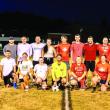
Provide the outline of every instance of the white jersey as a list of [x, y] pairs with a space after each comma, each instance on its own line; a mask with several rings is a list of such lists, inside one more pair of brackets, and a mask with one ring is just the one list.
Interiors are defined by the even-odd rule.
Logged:
[[16, 66], [15, 59], [11, 58], [7, 59], [8, 58], [3, 58], [1, 61], [0, 65], [4, 66], [3, 67], [3, 76], [8, 76], [10, 73], [11, 72], [13, 71], [14, 66]]
[[53, 58], [54, 57], [53, 54], [54, 56], [54, 51], [52, 46], [51, 45], [48, 49], [47, 53], [44, 54], [44, 57], [49, 58]]
[[48, 69], [47, 64], [39, 65], [41, 64], [36, 64], [34, 68], [35, 73], [37, 77], [41, 77], [44, 81], [46, 79], [47, 69]]
[[30, 69], [33, 68], [32, 61], [28, 60], [29, 61], [21, 61], [23, 62], [18, 65], [18, 66], [20, 70], [20, 72], [24, 75], [25, 75], [30, 72]]
[[38, 43], [40, 44], [32, 43], [31, 45], [33, 53], [33, 60], [35, 61], [39, 61], [39, 59], [41, 56], [41, 52], [43, 48], [45, 45], [44, 43]]
[[21, 56], [22, 58], [22, 55], [25, 51], [28, 55], [29, 56], [33, 55], [32, 54], [32, 49], [30, 44], [26, 43], [27, 44], [19, 43], [17, 49], [18, 61]]

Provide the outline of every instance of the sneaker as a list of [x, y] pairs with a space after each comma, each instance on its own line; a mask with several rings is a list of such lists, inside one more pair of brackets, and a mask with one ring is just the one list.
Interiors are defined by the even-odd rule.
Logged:
[[29, 87], [27, 85], [25, 88], [25, 91], [28, 91], [29, 89]]
[[93, 87], [92, 93], [94, 93], [96, 91], [96, 87]]

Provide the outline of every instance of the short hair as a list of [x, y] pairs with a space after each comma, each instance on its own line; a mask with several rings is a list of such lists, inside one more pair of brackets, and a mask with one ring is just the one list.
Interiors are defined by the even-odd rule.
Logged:
[[67, 36], [63, 34], [62, 36], [61, 34], [61, 38], [69, 39], [68, 38]]
[[81, 38], [80, 34], [75, 34], [75, 36], [80, 36]]
[[25, 52], [21, 55], [27, 55], [27, 56], [29, 55]]
[[27, 39], [26, 35], [24, 35], [20, 38], [24, 38], [23, 37]]
[[59, 56], [62, 57], [62, 55], [61, 54], [57, 54], [56, 58], [57, 57]]
[[92, 38], [93, 40], [93, 36], [88, 36], [88, 38]]
[[6, 50], [6, 52], [10, 52], [11, 54], [11, 51], [10, 50]]

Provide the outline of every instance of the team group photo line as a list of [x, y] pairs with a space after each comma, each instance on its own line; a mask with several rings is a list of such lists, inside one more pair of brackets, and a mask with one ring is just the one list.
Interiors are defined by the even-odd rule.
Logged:
[[[94, 42], [94, 38], [92, 36], [88, 36], [87, 41], [86, 43], [81, 42], [81, 38], [80, 34], [76, 34], [74, 37], [72, 42], [68, 44], [68, 36], [64, 35], [61, 35], [60, 41], [61, 42], [55, 45], [52, 45], [52, 40], [51, 38], [47, 38], [45, 43], [41, 43], [41, 37], [39, 36], [35, 36], [35, 40], [34, 43], [29, 44], [27, 41], [27, 37], [22, 35], [21, 39], [21, 43], [15, 44], [15, 40], [13, 36], [9, 37], [8, 42], [3, 48], [3, 55], [1, 55], [0, 66], [0, 81], [3, 81], [6, 88], [8, 88], [12, 87], [16, 89], [21, 89], [27, 92], [30, 88], [31, 90], [30, 83], [31, 83], [35, 85], [36, 89], [41, 90], [52, 90], [54, 91], [65, 90], [65, 88], [69, 88], [73, 91], [76, 87], [79, 90], [86, 90], [90, 87], [91, 88], [91, 92], [93, 92], [97, 91], [97, 87], [99, 87], [101, 92], [102, 91], [109, 91], [110, 79], [110, 46], [108, 42], [108, 38], [103, 36], [102, 43], [99, 44]], [[48, 80], [50, 80], [51, 78], [51, 84], [48, 85]], [[90, 78], [90, 83], [88, 86], [88, 78]], [[91, 75], [91, 77], [89, 77], [89, 72]]]

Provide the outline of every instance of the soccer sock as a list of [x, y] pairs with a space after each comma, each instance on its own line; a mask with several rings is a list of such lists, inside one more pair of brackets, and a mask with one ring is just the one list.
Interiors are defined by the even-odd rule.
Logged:
[[15, 88], [17, 88], [17, 85], [15, 81], [13, 84], [14, 89]]

